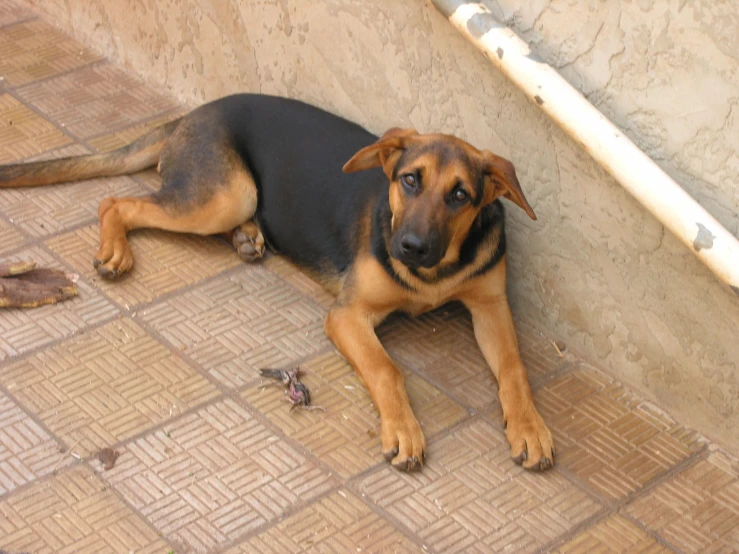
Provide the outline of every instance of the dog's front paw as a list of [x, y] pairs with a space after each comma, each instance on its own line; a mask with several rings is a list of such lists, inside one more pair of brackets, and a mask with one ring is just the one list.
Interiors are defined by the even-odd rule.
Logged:
[[553, 467], [555, 454], [554, 443], [551, 433], [535, 407], [531, 406], [519, 412], [509, 415], [506, 419], [506, 435], [511, 447], [511, 456], [516, 463], [529, 470], [540, 471]]
[[397, 469], [407, 471], [417, 471], [421, 469], [425, 460], [426, 440], [418, 422], [410, 409], [405, 414], [392, 418], [382, 418], [381, 426], [383, 450], [383, 456]]

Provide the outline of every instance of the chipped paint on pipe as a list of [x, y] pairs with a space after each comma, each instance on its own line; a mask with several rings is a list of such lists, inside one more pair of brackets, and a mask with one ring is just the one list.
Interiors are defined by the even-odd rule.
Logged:
[[526, 43], [512, 30], [501, 23], [487, 7], [480, 2], [467, 0], [429, 0], [439, 11], [501, 71], [580, 145], [648, 210], [679, 239], [721, 280], [739, 296], [739, 241], [588, 101], [551, 67], [537, 58]]

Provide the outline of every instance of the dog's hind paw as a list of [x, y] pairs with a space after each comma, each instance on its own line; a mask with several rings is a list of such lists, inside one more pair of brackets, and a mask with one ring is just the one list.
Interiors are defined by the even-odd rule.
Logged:
[[263, 257], [265, 249], [265, 243], [263, 235], [255, 223], [249, 221], [234, 229], [232, 236], [232, 243], [242, 260], [249, 262], [254, 262], [259, 260]]

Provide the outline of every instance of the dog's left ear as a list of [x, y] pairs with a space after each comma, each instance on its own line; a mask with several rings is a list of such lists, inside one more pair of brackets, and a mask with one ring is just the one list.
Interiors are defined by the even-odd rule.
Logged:
[[536, 220], [536, 215], [526, 199], [518, 181], [513, 164], [509, 161], [496, 155], [489, 151], [483, 151], [483, 172], [485, 176], [485, 194], [484, 203], [487, 204], [502, 196], [513, 202], [525, 211], [531, 219]]
[[383, 166], [386, 174], [392, 173], [392, 168], [402, 152], [406, 147], [410, 138], [418, 134], [415, 129], [408, 129], [392, 128], [385, 133], [378, 141], [358, 151], [343, 167], [343, 171], [347, 173], [359, 171], [379, 166]]

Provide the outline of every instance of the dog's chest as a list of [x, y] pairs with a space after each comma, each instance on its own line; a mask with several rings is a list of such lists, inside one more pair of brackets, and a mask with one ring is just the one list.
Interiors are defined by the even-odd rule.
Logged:
[[429, 303], [413, 302], [403, 306], [402, 311], [407, 313], [410, 315], [415, 317], [432, 310], [436, 308], [441, 304], [437, 305]]
[[446, 291], [439, 290], [434, 294], [418, 294], [408, 299], [403, 305], [401, 310], [413, 316], [417, 316], [426, 312], [431, 311], [453, 300], [453, 296]]

